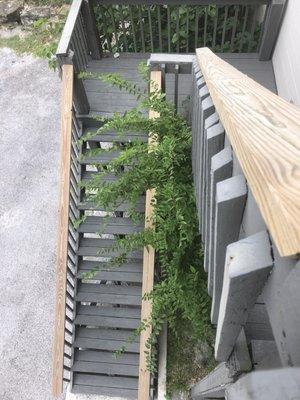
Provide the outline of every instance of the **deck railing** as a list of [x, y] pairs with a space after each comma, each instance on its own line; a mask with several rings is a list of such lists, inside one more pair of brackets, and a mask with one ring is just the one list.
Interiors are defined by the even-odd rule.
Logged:
[[74, 337], [74, 330], [73, 321], [75, 313], [75, 305], [74, 297], [76, 290], [76, 281], [75, 276], [77, 268], [77, 258], [76, 253], [79, 241], [78, 234], [74, 228], [74, 223], [79, 217], [77, 206], [80, 196], [80, 191], [78, 187], [80, 166], [78, 160], [80, 151], [80, 147], [78, 143], [80, 136], [80, 123], [77, 118], [73, 95], [74, 89], [74, 70], [73, 65], [64, 64], [61, 71], [62, 81], [61, 122], [61, 140], [60, 187], [59, 216], [56, 285], [56, 302], [53, 365], [53, 375], [52, 384], [54, 396], [58, 396], [62, 392], [63, 382], [70, 382], [71, 376], [71, 372], [70, 367], [73, 355], [71, 350]]
[[[222, 363], [206, 378], [193, 386], [191, 393], [192, 399], [226, 397], [227, 389], [231, 399], [239, 399], [239, 387], [248, 390], [239, 384], [233, 386], [239, 375], [251, 370], [257, 341], [263, 340], [273, 344], [274, 368], [300, 365], [299, 336], [300, 316], [296, 310], [300, 301], [299, 295], [293, 296], [293, 281], [299, 282], [300, 229], [299, 225], [300, 217], [300, 109], [277, 96], [215, 55], [208, 48], [197, 49], [197, 59], [193, 66], [193, 106], [192, 117], [193, 139], [193, 168], [197, 206], [199, 213], [199, 228], [202, 238], [204, 254], [204, 267], [208, 274], [208, 292], [212, 298], [211, 320], [217, 329], [215, 344], [215, 359]], [[255, 379], [261, 379], [263, 390], [267, 390], [267, 377], [254, 375], [243, 380], [243, 384], [251, 386]], [[262, 392], [250, 389], [254, 399], [259, 399]], [[264, 345], [260, 345], [260, 353], [267, 355]], [[288, 394], [293, 391], [292, 385], [286, 385]], [[284, 377], [287, 370], [283, 369], [277, 372]], [[248, 346], [250, 342], [254, 351], [249, 353]], [[275, 382], [278, 386], [279, 391], [281, 382]]]

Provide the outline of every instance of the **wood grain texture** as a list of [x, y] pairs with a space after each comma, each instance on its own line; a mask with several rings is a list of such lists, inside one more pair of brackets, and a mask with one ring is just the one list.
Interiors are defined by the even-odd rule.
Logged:
[[197, 49], [197, 57], [215, 106], [251, 189], [264, 219], [281, 256], [290, 256], [300, 253], [300, 139], [300, 109], [277, 96], [215, 55], [207, 48]]
[[[146, 351], [146, 343], [151, 334], [151, 327], [146, 328], [148, 329], [142, 331], [140, 337], [140, 350], [139, 373], [138, 400], [149, 400], [150, 384], [150, 373], [147, 369], [147, 363], [145, 351]], [[155, 251], [153, 247], [149, 246], [144, 248], [143, 259], [143, 273], [142, 292], [142, 296], [152, 291], [154, 280], [154, 273]], [[155, 195], [155, 189], [151, 189], [146, 192], [145, 224], [145, 228], [153, 228], [153, 222], [152, 218], [153, 214], [153, 199]], [[152, 310], [152, 305], [150, 301], [142, 300], [141, 321], [149, 321]], [[154, 91], [156, 86], [160, 90], [162, 77], [161, 71], [151, 71], [151, 80], [150, 91]], [[156, 112], [150, 111], [149, 114], [149, 118], [153, 119], [159, 116]], [[149, 145], [155, 145], [155, 139], [151, 136], [148, 141]]]
[[57, 397], [62, 392], [63, 384], [64, 345], [65, 335], [65, 312], [67, 276], [68, 229], [69, 207], [71, 157], [72, 106], [74, 73], [72, 65], [62, 65], [62, 88], [61, 111], [61, 149], [60, 172], [60, 186], [59, 209], [59, 224], [57, 254], [56, 287], [56, 300], [55, 323], [53, 359], [53, 372], [52, 385], [53, 395]]

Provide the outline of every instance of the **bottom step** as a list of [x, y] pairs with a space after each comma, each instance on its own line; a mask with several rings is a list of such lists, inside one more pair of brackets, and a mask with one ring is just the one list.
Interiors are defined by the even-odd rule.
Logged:
[[119, 377], [99, 376], [78, 373], [74, 373], [73, 385], [72, 392], [77, 393], [81, 393], [94, 394], [106, 396], [118, 397], [134, 399], [137, 399], [138, 393], [138, 378]]

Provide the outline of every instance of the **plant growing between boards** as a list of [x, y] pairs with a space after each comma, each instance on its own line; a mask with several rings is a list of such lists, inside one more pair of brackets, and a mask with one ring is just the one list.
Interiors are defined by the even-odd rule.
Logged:
[[[92, 149], [87, 151], [86, 156], [120, 150], [120, 155], [104, 166], [97, 164], [97, 171], [89, 181], [79, 183], [85, 191], [88, 201], [96, 207], [100, 205], [109, 213], [115, 212], [121, 198], [130, 204], [126, 217], [131, 217], [135, 222], [145, 217], [136, 211], [138, 200], [150, 189], [155, 188], [153, 207], [153, 223], [155, 228], [117, 238], [116, 247], [121, 255], [111, 259], [108, 263], [113, 269], [125, 261], [129, 253], [147, 246], [153, 246], [156, 254], [156, 280], [153, 291], [145, 295], [146, 300], [152, 300], [152, 311], [150, 320], [144, 320], [134, 334], [139, 335], [142, 330], [151, 324], [152, 332], [146, 344], [147, 366], [151, 373], [156, 373], [157, 340], [164, 324], [168, 324], [169, 334], [179, 339], [182, 324], [186, 322], [194, 339], [204, 341], [212, 348], [213, 330], [210, 324], [210, 300], [206, 290], [207, 284], [203, 264], [193, 186], [191, 160], [192, 137], [190, 128], [182, 116], [175, 113], [174, 106], [165, 99], [165, 95], [157, 87], [151, 94], [116, 74], [101, 75], [82, 73], [80, 78], [99, 79], [134, 95], [139, 102], [138, 106], [122, 114], [116, 114], [110, 119], [100, 119], [103, 123], [96, 133], [88, 133], [80, 140], [87, 141], [94, 135], [111, 131], [116, 131], [122, 139], [129, 132], [144, 133], [155, 139], [156, 145], [151, 145], [139, 140], [119, 144], [109, 149]], [[143, 63], [139, 69], [144, 80], [150, 85], [148, 68]], [[91, 280], [99, 269], [95, 268], [83, 277]], [[117, 179], [111, 182], [104, 181], [107, 174], [115, 174]], [[154, 119], [148, 119], [150, 109], [160, 115]], [[125, 348], [117, 350], [117, 355], [123, 352]], [[82, 219], [77, 221], [77, 227], [82, 223]], [[105, 251], [98, 255], [105, 258]], [[129, 336], [128, 343], [133, 338]]]

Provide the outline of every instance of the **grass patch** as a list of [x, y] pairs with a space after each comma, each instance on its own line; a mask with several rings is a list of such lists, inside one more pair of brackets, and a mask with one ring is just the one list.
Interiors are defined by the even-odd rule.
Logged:
[[207, 341], [197, 336], [191, 323], [185, 319], [177, 318], [175, 330], [169, 330], [168, 334], [167, 355], [167, 390], [168, 398], [171, 398], [172, 394], [181, 393], [182, 398], [188, 399], [188, 395], [189, 387], [206, 376], [216, 365], [213, 355], [213, 349], [209, 342], [211, 342], [211, 338]]

